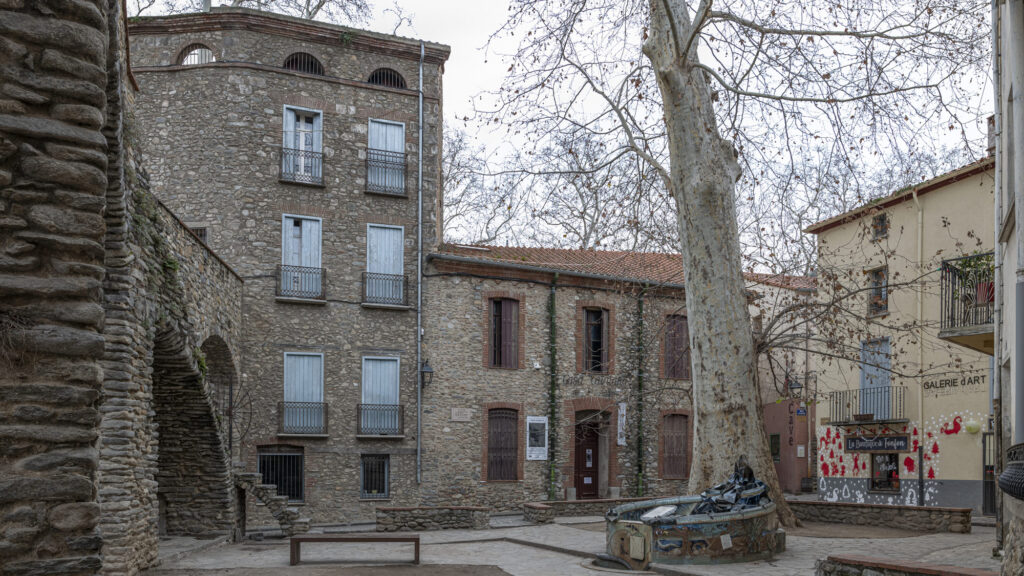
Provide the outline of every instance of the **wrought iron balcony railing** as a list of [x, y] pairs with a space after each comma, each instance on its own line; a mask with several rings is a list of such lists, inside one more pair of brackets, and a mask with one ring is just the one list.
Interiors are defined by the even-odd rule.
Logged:
[[318, 185], [323, 185], [323, 153], [305, 150], [282, 148], [280, 180], [284, 181]]
[[326, 435], [328, 431], [328, 404], [320, 402], [280, 402], [278, 406], [279, 422], [279, 433], [283, 434], [306, 435]]
[[406, 196], [406, 153], [373, 149], [368, 149], [366, 158], [367, 174], [367, 192], [371, 193], [401, 196]]
[[995, 293], [993, 252], [979, 254], [943, 261], [941, 271], [941, 330], [953, 330], [993, 324]]
[[326, 269], [288, 265], [279, 265], [277, 269], [278, 278], [276, 295], [280, 297], [319, 300], [323, 300], [325, 296], [324, 279]]
[[905, 406], [906, 386], [879, 386], [877, 387], [840, 391], [834, 391], [829, 394], [830, 414], [830, 423], [834, 424], [900, 421], [905, 419]]
[[408, 301], [406, 291], [406, 275], [384, 274], [365, 271], [362, 275], [363, 283], [363, 302], [369, 304], [378, 304], [400, 306], [406, 306]]
[[357, 404], [357, 435], [397, 436], [403, 435], [404, 427], [404, 405], [396, 404]]

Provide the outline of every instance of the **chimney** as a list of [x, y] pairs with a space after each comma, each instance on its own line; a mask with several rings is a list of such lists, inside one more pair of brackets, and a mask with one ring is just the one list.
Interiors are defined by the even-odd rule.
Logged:
[[203, 12], [210, 12], [211, 8], [211, 0], [203, 0], [202, 9]]

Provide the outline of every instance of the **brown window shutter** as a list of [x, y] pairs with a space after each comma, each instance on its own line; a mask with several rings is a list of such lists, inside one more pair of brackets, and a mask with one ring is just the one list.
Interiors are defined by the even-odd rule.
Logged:
[[518, 446], [518, 411], [510, 409], [490, 409], [488, 413], [488, 459], [487, 480], [517, 480]]
[[667, 478], [682, 478], [687, 476], [688, 415], [671, 414], [664, 417], [663, 426], [663, 475]]
[[662, 353], [665, 355], [666, 377], [678, 379], [690, 379], [690, 357], [688, 327], [687, 317], [679, 315], [667, 316], [666, 326], [665, 349]]
[[500, 345], [501, 347], [501, 304], [499, 300], [488, 300], [489, 311], [489, 338], [487, 354], [488, 354], [488, 365], [492, 367], [500, 366], [501, 356]]
[[517, 334], [518, 320], [518, 301], [510, 299], [503, 299], [500, 301], [501, 307], [501, 361], [500, 366], [506, 368], [518, 368]]
[[689, 335], [688, 328], [688, 318], [682, 315], [679, 319], [679, 329], [678, 344], [682, 353], [680, 356], [680, 361], [681, 365], [679, 371], [680, 377], [687, 380], [691, 380], [691, 356]]
[[602, 332], [601, 351], [601, 372], [609, 372], [609, 356], [610, 340], [609, 311], [602, 308], [601, 315], [601, 328]]

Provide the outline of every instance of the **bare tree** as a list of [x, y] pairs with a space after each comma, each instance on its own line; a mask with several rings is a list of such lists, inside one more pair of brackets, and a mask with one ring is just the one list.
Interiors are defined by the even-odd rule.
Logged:
[[[350, 24], [359, 24], [368, 22], [371, 15], [371, 4], [366, 0], [231, 0], [222, 2], [233, 7], [241, 7], [284, 14], [307, 19]], [[158, 14], [174, 14], [199, 11], [203, 10], [204, 0], [129, 0], [134, 5], [132, 11], [135, 16]]]
[[523, 39], [511, 59], [508, 80], [494, 114], [516, 132], [528, 132], [534, 142], [546, 142], [551, 134], [588, 130], [607, 139], [609, 158], [627, 152], [647, 161], [676, 202], [681, 254], [687, 274], [687, 302], [693, 362], [694, 457], [689, 475], [692, 489], [701, 489], [729, 475], [739, 455], [745, 455], [780, 503], [780, 520], [788, 526], [796, 521], [781, 497], [763, 426], [755, 375], [755, 351], [745, 297], [736, 202], [739, 181], [746, 175], [754, 189], [761, 178], [787, 176], [804, 161], [818, 164], [825, 175], [845, 167], [858, 174], [865, 165], [891, 161], [894, 151], [906, 151], [954, 135], [966, 146], [975, 145], [971, 112], [972, 77], [983, 78], [987, 67], [986, 4], [981, 2], [855, 0], [841, 4], [784, 0], [665, 0], [517, 0], [504, 30]]

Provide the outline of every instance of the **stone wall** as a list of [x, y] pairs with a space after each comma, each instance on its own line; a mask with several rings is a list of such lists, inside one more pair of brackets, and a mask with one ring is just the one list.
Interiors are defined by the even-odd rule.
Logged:
[[650, 498], [620, 498], [615, 499], [578, 500], [560, 501], [528, 502], [523, 504], [523, 513], [526, 520], [538, 523], [547, 523], [553, 521], [555, 517], [568, 516], [604, 516], [610, 509], [626, 503], [646, 500]]
[[906, 560], [900, 560], [878, 559], [859, 556], [837, 555], [816, 562], [815, 576], [879, 576], [883, 574], [887, 576], [997, 576], [997, 572], [986, 570], [953, 566], [928, 564]]
[[375, 512], [376, 516], [376, 531], [380, 532], [455, 529], [485, 529], [489, 527], [490, 513], [487, 507], [452, 506], [450, 507], [377, 507]]
[[971, 532], [971, 508], [953, 508], [841, 503], [789, 500], [788, 504], [798, 519], [817, 522], [881, 526], [916, 531], [967, 533]]

